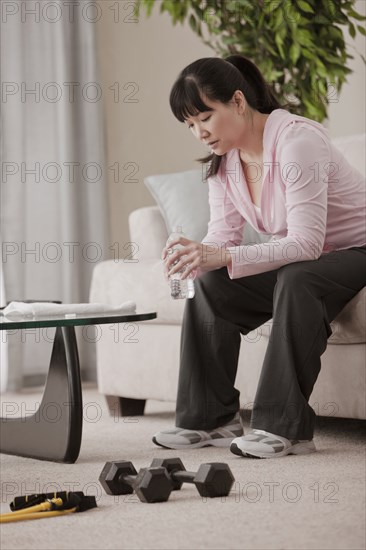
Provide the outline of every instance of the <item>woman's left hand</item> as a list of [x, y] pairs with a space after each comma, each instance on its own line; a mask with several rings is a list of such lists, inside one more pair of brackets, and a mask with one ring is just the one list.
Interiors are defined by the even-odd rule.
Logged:
[[[180, 279], [185, 279], [190, 274], [200, 268], [203, 271], [209, 271], [230, 265], [231, 259], [231, 255], [224, 246], [220, 248], [217, 244], [207, 245], [194, 241], [190, 240], [185, 237], [179, 237], [171, 242], [168, 246], [163, 249], [162, 258], [165, 262], [165, 274], [167, 278], [183, 269], [185, 270]], [[183, 247], [173, 252], [173, 254], [168, 253], [169, 249], [178, 243]], [[173, 265], [178, 259], [178, 263], [175, 266]]]

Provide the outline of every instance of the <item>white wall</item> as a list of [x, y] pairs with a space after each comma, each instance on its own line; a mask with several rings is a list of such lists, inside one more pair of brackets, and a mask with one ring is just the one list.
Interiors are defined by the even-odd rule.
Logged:
[[[120, 174], [118, 183], [114, 181], [114, 169], [109, 170], [109, 191], [111, 243], [119, 243], [119, 256], [124, 257], [132, 251], [128, 246], [128, 214], [135, 208], [155, 204], [142, 181], [148, 175], [186, 170], [200, 167], [194, 160], [207, 153], [206, 148], [193, 139], [186, 127], [176, 121], [171, 113], [168, 100], [170, 90], [180, 71], [189, 63], [201, 57], [210, 57], [216, 55], [212, 49], [204, 45], [187, 24], [173, 26], [170, 16], [159, 12], [159, 6], [155, 6], [151, 18], [141, 15], [139, 23], [128, 22], [130, 9], [120, 10], [119, 21], [115, 22], [110, 7], [116, 3], [108, 0], [103, 3], [103, 16], [98, 23], [99, 58], [105, 102], [107, 126], [106, 130], [108, 167], [119, 163]], [[349, 78], [336, 102], [330, 104], [328, 126], [333, 136], [365, 132], [365, 68], [360, 56], [356, 55], [350, 66], [356, 71]], [[120, 88], [120, 100], [116, 104], [113, 90], [108, 89], [117, 82]], [[365, 53], [365, 37], [358, 37], [356, 47]], [[356, 9], [365, 12], [366, 4], [365, 0], [357, 0]], [[138, 99], [136, 103], [127, 102], [129, 94], [138, 88], [138, 92], [130, 99]], [[127, 176], [133, 172], [136, 182], [129, 182]], [[124, 90], [123, 86], [130, 82], [136, 83]], [[131, 2], [121, 2], [128, 8]]]
[[[188, 64], [201, 57], [210, 57], [215, 54], [186, 26], [178, 25], [174, 27], [168, 14], [162, 14], [156, 6], [151, 19], [141, 18], [139, 23], [115, 23], [107, 15], [100, 20], [98, 30], [100, 62], [104, 90], [108, 91], [106, 105], [108, 167], [119, 161], [121, 172], [120, 182], [115, 184], [113, 171], [109, 169], [109, 191], [111, 226], [111, 243], [119, 242], [121, 248], [129, 241], [128, 224], [128, 214], [138, 207], [155, 204], [142, 179], [148, 175], [186, 170], [199, 167], [193, 160], [207, 154], [207, 149], [194, 139], [187, 128], [178, 122], [171, 113], [169, 105], [170, 90], [180, 71]], [[116, 82], [120, 83], [122, 100], [134, 89], [123, 90], [123, 85], [133, 81], [140, 89], [132, 99], [138, 99], [138, 103], [114, 102], [114, 94], [108, 88]], [[134, 169], [133, 164], [123, 169], [126, 163], [136, 163], [137, 172], [132, 179], [138, 179], [134, 184], [124, 180]], [[120, 249], [121, 257], [126, 256], [132, 249]]]
[[[339, 95], [335, 94], [331, 91], [331, 96], [334, 101], [329, 105], [327, 125], [333, 137], [362, 133], [366, 132], [366, 67], [359, 54], [355, 50], [366, 56], [366, 38], [358, 33], [355, 40], [350, 37], [347, 27], [345, 34], [346, 42], [349, 54], [354, 56], [354, 59], [349, 60], [348, 67], [355, 72], [347, 76], [347, 81], [344, 85]], [[355, 7], [356, 11], [366, 16], [366, 0], [357, 0]], [[364, 22], [357, 23], [364, 26]]]

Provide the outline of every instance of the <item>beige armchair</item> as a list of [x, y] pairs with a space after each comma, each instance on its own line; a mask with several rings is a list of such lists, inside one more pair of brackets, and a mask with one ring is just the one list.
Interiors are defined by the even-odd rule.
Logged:
[[[128, 326], [124, 325], [117, 338], [114, 330], [104, 330], [97, 343], [98, 390], [107, 396], [110, 407], [117, 414], [142, 414], [146, 399], [174, 401], [176, 397], [179, 362], [180, 334], [184, 305], [184, 300], [172, 300], [163, 273], [163, 266], [160, 256], [168, 235], [167, 227], [158, 206], [139, 208], [130, 214], [129, 221], [131, 241], [138, 244], [138, 251], [134, 260], [105, 261], [95, 267], [89, 300], [113, 304], [117, 304], [129, 299], [136, 300], [138, 311], [157, 311], [157, 319]], [[329, 344], [322, 358], [322, 368], [309, 403], [318, 415], [366, 419], [365, 389], [366, 343], [366, 289], [364, 288], [344, 309], [331, 324], [333, 333], [329, 339]], [[251, 408], [271, 328], [271, 321], [242, 338], [236, 385], [240, 392], [241, 408]], [[337, 145], [349, 158], [350, 162], [364, 172], [364, 136], [350, 137], [337, 140]], [[197, 182], [201, 175], [197, 172]]]

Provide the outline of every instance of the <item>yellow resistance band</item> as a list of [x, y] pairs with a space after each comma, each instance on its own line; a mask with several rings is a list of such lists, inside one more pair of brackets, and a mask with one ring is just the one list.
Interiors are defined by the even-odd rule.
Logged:
[[37, 519], [59, 516], [71, 513], [77, 511], [77, 507], [69, 509], [63, 510], [52, 510], [53, 506], [60, 507], [64, 504], [61, 498], [54, 498], [49, 501], [27, 508], [23, 509], [13, 512], [0, 515], [0, 523], [7, 523], [26, 520]]

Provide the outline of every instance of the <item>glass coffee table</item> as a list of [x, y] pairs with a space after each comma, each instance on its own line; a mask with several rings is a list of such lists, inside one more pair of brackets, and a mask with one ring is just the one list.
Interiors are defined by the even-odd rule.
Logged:
[[[56, 327], [49, 369], [43, 396], [38, 410], [32, 415], [20, 418], [1, 418], [0, 452], [15, 455], [59, 462], [74, 463], [79, 455], [82, 436], [83, 408], [79, 359], [74, 326], [109, 324], [146, 321], [157, 317], [156, 312], [135, 314], [98, 314], [51, 317], [41, 317], [7, 318], [0, 315], [0, 330], [7, 330], [48, 327]], [[56, 405], [58, 410], [57, 421], [47, 419], [47, 409]]]

